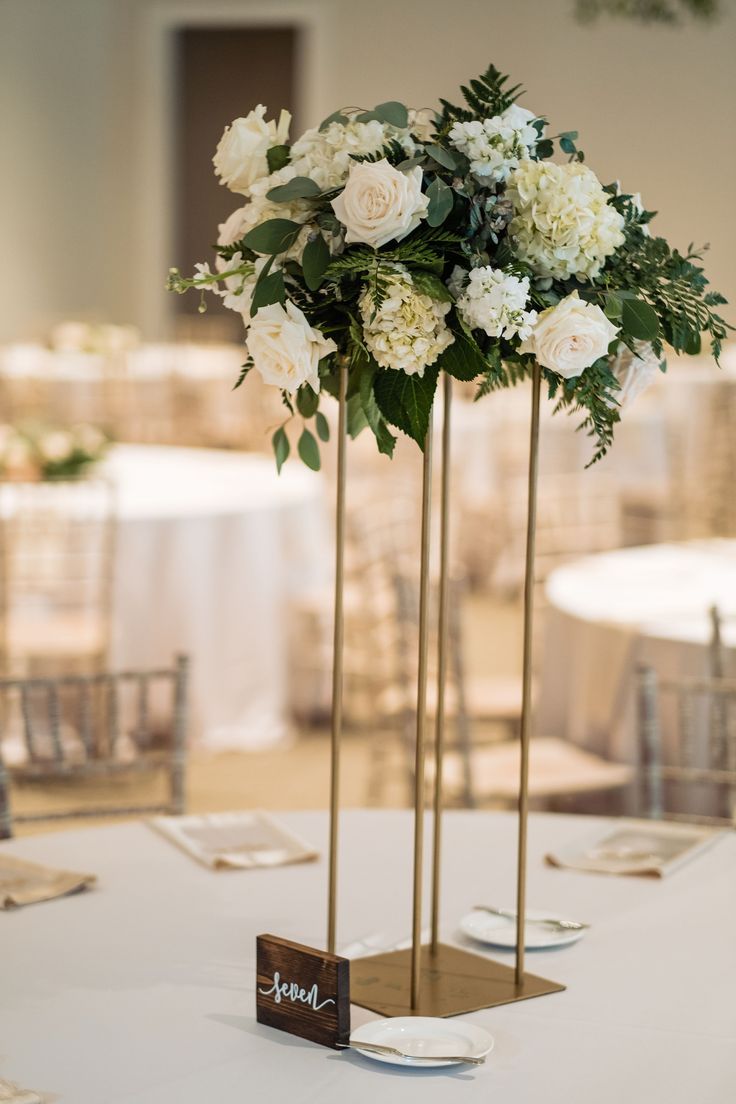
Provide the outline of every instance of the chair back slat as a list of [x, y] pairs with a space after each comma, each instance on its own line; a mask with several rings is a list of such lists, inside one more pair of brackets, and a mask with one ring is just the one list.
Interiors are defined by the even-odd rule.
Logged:
[[[695, 799], [700, 804], [707, 800], [707, 808], [679, 816], [698, 822], [718, 823], [736, 826], [736, 679], [691, 677], [677, 680], [659, 678], [652, 668], [643, 666], [638, 669], [638, 716], [641, 781], [641, 803], [644, 813], [653, 818], [672, 817], [673, 813], [665, 809], [666, 783], [690, 788], [689, 804]], [[677, 762], [666, 761], [663, 746], [660, 701], [667, 698], [674, 700], [677, 728], [675, 744]], [[720, 730], [714, 735], [714, 724]]]
[[[0, 737], [0, 839], [12, 835], [12, 823], [81, 816], [129, 815], [156, 812], [183, 813], [185, 808], [185, 786], [188, 684], [188, 658], [180, 655], [172, 668], [102, 672], [89, 675], [62, 675], [56, 678], [0, 678], [0, 699], [6, 707], [13, 697], [19, 705], [26, 761], [8, 767], [3, 756], [3, 743], [9, 727], [5, 722]], [[11, 777], [48, 784], [59, 779], [95, 779], [165, 769], [169, 788], [168, 800], [146, 805], [104, 805], [58, 812], [11, 815], [8, 791]], [[161, 711], [165, 700], [151, 697], [154, 682], [168, 688], [168, 717], [165, 722]], [[3, 709], [3, 720], [10, 711]]]

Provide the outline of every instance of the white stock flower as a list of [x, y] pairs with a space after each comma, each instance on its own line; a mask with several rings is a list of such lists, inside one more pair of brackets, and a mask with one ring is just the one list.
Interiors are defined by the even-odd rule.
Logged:
[[230, 126], [226, 127], [218, 145], [213, 159], [216, 175], [233, 192], [245, 194], [254, 181], [268, 174], [267, 152], [271, 147], [286, 143], [291, 118], [290, 113], [282, 110], [278, 123], [265, 119], [266, 107], [260, 104], [246, 116], [236, 119]]
[[563, 279], [573, 276], [592, 278], [598, 274], [604, 262], [624, 241], [624, 217], [608, 203], [608, 197], [594, 173], [585, 166], [577, 162], [560, 165], [549, 162], [523, 161], [510, 178], [507, 194], [514, 206], [515, 214], [509, 228], [516, 254], [531, 265], [539, 276]]
[[421, 190], [423, 175], [419, 166], [405, 172], [400, 171], [391, 165], [387, 159], [372, 163], [354, 163], [344, 189], [332, 202], [331, 206], [340, 222], [346, 227], [346, 243], [365, 243], [376, 249], [391, 240], [400, 241], [419, 225], [422, 218], [426, 217], [429, 201]]
[[[266, 198], [266, 192], [279, 184], [280, 180], [272, 181], [272, 177], [268, 177], [268, 187], [260, 188], [263, 182], [259, 182], [258, 191], [242, 210], [241, 237], [257, 226], [272, 219], [284, 219], [305, 224], [312, 214], [309, 204], [302, 200], [294, 200], [282, 203], [276, 203]], [[283, 256], [301, 262], [302, 255], [309, 237], [309, 229], [306, 225], [294, 243]]]
[[[241, 314], [246, 329], [250, 326], [252, 297], [258, 279], [269, 258], [259, 256], [246, 272], [223, 277], [223, 289], [217, 288], [217, 294], [222, 298], [224, 306]], [[229, 261], [218, 257], [216, 263], [217, 270], [222, 273], [243, 267], [243, 258], [241, 252], [236, 252]], [[274, 258], [269, 271], [274, 272], [280, 268], [280, 262]]]
[[473, 329], [482, 329], [489, 337], [510, 339], [514, 337], [524, 340], [530, 335], [537, 316], [536, 310], [526, 311], [529, 293], [529, 281], [527, 277], [520, 278], [489, 266], [483, 266], [470, 270], [467, 285], [458, 299], [457, 308], [465, 322]]
[[614, 326], [598, 306], [581, 300], [576, 290], [555, 305], [541, 312], [529, 338], [519, 348], [520, 352], [533, 354], [540, 365], [566, 378], [577, 377], [597, 360], [607, 354], [608, 347], [618, 332], [618, 327]]
[[376, 120], [361, 123], [351, 119], [348, 123], [332, 122], [322, 130], [311, 128], [295, 141], [290, 150], [290, 167], [294, 169], [295, 175], [308, 177], [316, 182], [323, 191], [340, 187], [345, 181], [354, 162], [353, 157], [377, 153], [391, 140], [399, 140], [409, 156], [415, 149], [416, 145], [406, 130], [401, 130]]
[[247, 224], [247, 218], [246, 213], [248, 204], [238, 208], [222, 223], [218, 225], [218, 234], [217, 243], [219, 246], [226, 247], [232, 245], [241, 239], [245, 231]]
[[471, 172], [485, 182], [504, 182], [512, 170], [529, 157], [539, 138], [537, 130], [532, 124], [536, 116], [531, 112], [514, 104], [504, 111], [501, 115], [486, 119], [455, 123], [447, 136], [454, 147], [469, 159]]
[[367, 289], [362, 295], [360, 305], [365, 343], [379, 366], [403, 371], [407, 374], [423, 376], [424, 372], [454, 340], [454, 336], [443, 321], [452, 304], [437, 301], [415, 289], [410, 275], [402, 266], [396, 265], [394, 278], [387, 290], [387, 297], [376, 312], [372, 298]]
[[616, 400], [619, 407], [628, 406], [655, 380], [659, 372], [660, 358], [654, 353], [651, 343], [644, 341], [634, 341], [634, 352], [621, 342], [611, 362], [611, 368], [620, 386], [620, 391], [616, 392]]
[[320, 387], [318, 368], [320, 359], [336, 351], [337, 347], [334, 341], [325, 338], [318, 329], [311, 327], [304, 313], [292, 302], [288, 301], [284, 304], [272, 304], [260, 308], [252, 320], [246, 341], [247, 348], [255, 367], [265, 382], [292, 393], [307, 382], [316, 394]]

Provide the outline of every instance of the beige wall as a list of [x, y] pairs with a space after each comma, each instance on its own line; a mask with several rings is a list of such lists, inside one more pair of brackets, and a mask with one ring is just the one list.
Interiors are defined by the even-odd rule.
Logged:
[[675, 243], [712, 242], [707, 266], [714, 283], [735, 300], [733, 185], [735, 164], [733, 130], [736, 3], [723, 0], [727, 15], [717, 26], [675, 30], [608, 23], [582, 28], [571, 19], [571, 0], [296, 0], [0, 0], [0, 89], [2, 152], [0, 179], [0, 341], [36, 334], [53, 318], [68, 315], [94, 315], [143, 324], [150, 336], [165, 330], [166, 295], [160, 290], [165, 277], [168, 204], [176, 182], [167, 178], [165, 27], [176, 18], [301, 18], [314, 24], [304, 62], [305, 111], [314, 121], [338, 106], [397, 98], [418, 105], [434, 105], [439, 94], [454, 98], [458, 84], [493, 61], [528, 88], [525, 104], [549, 117], [554, 129], [578, 129], [591, 166], [607, 181], [616, 177], [661, 212], [656, 226]]

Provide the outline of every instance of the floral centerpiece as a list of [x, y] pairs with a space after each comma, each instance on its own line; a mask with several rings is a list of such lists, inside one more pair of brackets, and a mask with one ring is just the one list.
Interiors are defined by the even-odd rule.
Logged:
[[391, 101], [369, 110], [343, 108], [289, 144], [289, 113], [273, 122], [262, 105], [226, 128], [213, 159], [218, 177], [243, 200], [219, 229], [214, 267], [200, 263], [190, 279], [171, 269], [168, 285], [172, 290], [200, 289], [204, 311], [208, 292], [242, 315], [247, 357], [238, 385], [252, 368], [281, 391], [287, 415], [272, 439], [279, 468], [290, 452], [287, 421], [304, 419], [297, 452], [310, 467], [320, 467], [318, 438], [328, 440], [329, 428], [320, 406], [324, 394], [336, 395], [341, 367], [348, 371], [348, 432], [353, 436], [369, 427], [382, 453], [393, 454], [396, 428], [424, 446], [439, 373], [478, 383], [478, 397], [523, 380], [537, 363], [558, 410], [577, 411], [594, 442], [591, 464], [608, 450], [624, 404], [664, 365], [664, 343], [679, 353], [698, 354], [704, 334], [716, 359], [728, 328], [715, 309], [726, 300], [707, 286], [698, 249], [682, 253], [649, 232], [653, 214], [615, 182], [604, 186], [586, 164], [574, 130], [550, 136], [546, 117], [518, 104], [519, 90], [493, 66], [462, 90], [463, 107], [442, 100], [436, 115]]
[[0, 425], [0, 479], [11, 481], [39, 481], [59, 479], [75, 479], [87, 474], [91, 468], [103, 458], [109, 444], [108, 437], [92, 425], [80, 424], [67, 429], [35, 423], [27, 423], [22, 425]]

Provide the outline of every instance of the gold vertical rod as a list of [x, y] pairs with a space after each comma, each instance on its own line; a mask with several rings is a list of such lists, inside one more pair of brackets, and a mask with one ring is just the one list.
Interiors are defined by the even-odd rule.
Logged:
[[432, 445], [432, 425], [430, 421], [425, 440], [423, 462], [419, 620], [417, 698], [416, 729], [414, 858], [412, 944], [411, 963], [411, 1009], [415, 1012], [419, 1008], [420, 990], [422, 906], [425, 762], [427, 678], [428, 658], [430, 525], [431, 519]]
[[538, 477], [541, 368], [536, 361], [533, 369], [528, 484], [527, 529], [524, 588], [522, 701], [521, 718], [521, 745], [518, 814], [517, 899], [515, 981], [519, 987], [523, 984], [524, 973], [528, 797], [529, 747], [531, 733], [532, 687], [532, 647], [534, 592], [534, 571]]
[[433, 846], [431, 912], [431, 952], [436, 955], [439, 943], [439, 922], [441, 867], [441, 843], [443, 800], [443, 762], [445, 742], [445, 697], [447, 662], [449, 580], [449, 525], [451, 428], [452, 377], [445, 372], [443, 386], [443, 411], [441, 492], [440, 509], [440, 567], [439, 590], [437, 695], [435, 725], [435, 768], [433, 806]]
[[337, 459], [336, 520], [335, 535], [336, 547], [335, 570], [331, 737], [328, 907], [327, 948], [330, 954], [335, 954], [336, 940], [338, 839], [339, 809], [340, 756], [343, 710], [343, 673], [344, 627], [343, 604], [344, 584], [345, 510], [346, 478], [346, 421], [347, 365], [341, 362], [339, 372]]

